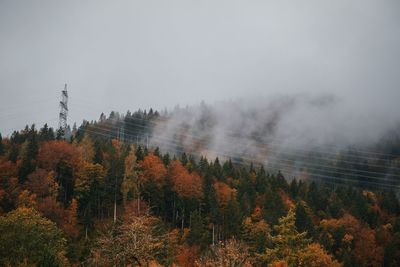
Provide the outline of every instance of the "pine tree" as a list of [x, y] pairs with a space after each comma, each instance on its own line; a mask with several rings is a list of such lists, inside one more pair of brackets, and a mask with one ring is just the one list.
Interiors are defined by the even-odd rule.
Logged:
[[63, 137], [65, 133], [65, 132], [61, 127], [57, 130], [56, 135], [56, 140], [60, 140], [64, 139]]
[[170, 157], [169, 153], [165, 153], [167, 154], [164, 154], [162, 158], [164, 165], [168, 166], [170, 162]]
[[299, 187], [296, 179], [293, 179], [290, 184], [289, 188], [291, 196], [294, 199], [296, 199], [298, 195]]
[[279, 218], [285, 214], [285, 208], [284, 204], [280, 195], [277, 191], [272, 191], [271, 188], [267, 188], [266, 194], [265, 194], [263, 210], [262, 211], [264, 219], [271, 225], [275, 225], [278, 221]]
[[12, 163], [16, 163], [17, 161], [19, 152], [18, 149], [17, 145], [14, 143], [12, 143], [11, 146], [8, 158]]
[[207, 214], [209, 214], [210, 221], [214, 224], [218, 223], [219, 219], [218, 206], [218, 202], [215, 188], [214, 188], [212, 179], [211, 179], [210, 175], [206, 175], [204, 178], [203, 183], [203, 193], [204, 191], [203, 197], [204, 209]]
[[186, 166], [186, 165], [188, 162], [188, 158], [185, 152], [183, 152], [181, 156], [180, 162], [181, 160], [182, 165]]
[[263, 166], [261, 166], [259, 171], [258, 172], [256, 176], [256, 180], [255, 189], [258, 193], [263, 194], [265, 193], [268, 185], [267, 184], [267, 178], [266, 173]]
[[217, 179], [222, 180], [223, 177], [222, 172], [222, 168], [219, 161], [218, 157], [217, 157], [214, 162], [212, 166], [212, 170], [213, 174]]
[[204, 220], [197, 210], [191, 213], [191, 222], [190, 229], [189, 233], [187, 237], [187, 241], [189, 245], [200, 245], [201, 248], [204, 249], [208, 243], [208, 233], [205, 225]]
[[225, 219], [225, 237], [230, 237], [234, 236], [238, 233], [239, 233], [241, 225], [242, 217], [240, 209], [240, 206], [238, 202], [234, 196], [232, 196], [225, 210], [224, 221]]
[[142, 161], [144, 159], [145, 153], [143, 151], [142, 147], [139, 145], [136, 150], [136, 157], [138, 161]]
[[25, 153], [22, 159], [22, 163], [19, 172], [19, 181], [21, 184], [24, 183], [29, 173], [30, 173], [35, 170], [35, 165], [34, 161], [38, 152], [39, 148], [38, 146], [37, 133], [34, 126], [33, 124], [29, 131], [27, 141], [27, 145]]
[[2, 142], [2, 136], [0, 132], [0, 155], [3, 155], [4, 151], [4, 146]]
[[304, 252], [309, 244], [310, 244], [310, 240], [306, 238], [307, 232], [302, 232], [300, 233], [297, 231], [295, 223], [296, 219], [295, 211], [291, 209], [286, 216], [279, 219], [279, 224], [274, 227], [274, 228], [277, 233], [276, 235], [271, 237], [272, 238], [273, 248], [267, 248], [264, 257], [268, 262], [284, 261], [290, 266], [299, 266], [299, 261], [300, 253]]
[[161, 158], [161, 155], [159, 147], [156, 147], [156, 148], [153, 153], [155, 155]]
[[250, 175], [254, 175], [254, 173], [250, 173], [246, 171], [244, 171], [239, 179], [238, 194], [238, 199], [244, 209], [241, 209], [249, 215], [250, 214], [253, 209], [254, 211], [255, 205], [256, 191], [252, 181]]
[[229, 177], [233, 177], [235, 176], [235, 172], [231, 159], [230, 159], [224, 163], [223, 168], [223, 172], [225, 176]]
[[47, 122], [40, 130], [39, 135], [39, 139], [42, 141], [46, 141], [55, 139], [54, 138], [54, 133], [52, 129], [48, 127]]
[[208, 161], [205, 157], [201, 156], [199, 163], [199, 170], [202, 175], [206, 175], [208, 173], [209, 169], [209, 165]]
[[322, 204], [321, 196], [316, 183], [315, 182], [311, 182], [311, 183], [309, 186], [306, 198], [307, 202], [314, 211], [317, 211], [322, 209], [323, 208], [321, 204]]
[[305, 203], [298, 202], [295, 209], [296, 217], [296, 228], [301, 232], [307, 232], [309, 238], [310, 237], [314, 237], [315, 233], [315, 228], [313, 223], [309, 215], [306, 210], [305, 206]]

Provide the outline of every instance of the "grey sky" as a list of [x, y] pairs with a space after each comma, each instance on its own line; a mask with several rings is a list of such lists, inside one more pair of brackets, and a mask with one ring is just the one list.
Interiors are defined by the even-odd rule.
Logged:
[[0, 132], [6, 134], [31, 122], [57, 124], [58, 103], [64, 82], [69, 83], [70, 103], [69, 122], [98, 118], [101, 111], [108, 112], [112, 109], [122, 112], [139, 108], [169, 108], [178, 104], [182, 105], [233, 99], [245, 96], [255, 97], [273, 94], [314, 93], [330, 93], [338, 96], [360, 112], [380, 113], [392, 117], [398, 116], [397, 102], [400, 98], [400, 2], [377, 0], [297, 1], [209, 0], [197, 1], [153, 0], [99, 1], [44, 1], [0, 0]]

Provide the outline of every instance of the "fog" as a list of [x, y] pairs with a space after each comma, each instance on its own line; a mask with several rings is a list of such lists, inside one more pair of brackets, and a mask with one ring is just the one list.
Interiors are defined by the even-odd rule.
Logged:
[[226, 158], [235, 157], [242, 157], [250, 159], [265, 161], [272, 154], [299, 149], [328, 149], [331, 153], [349, 147], [367, 147], [377, 143], [389, 130], [397, 127], [399, 122], [397, 114], [389, 115], [377, 109], [361, 109], [346, 101], [333, 95], [317, 95], [299, 94], [301, 95], [289, 96], [275, 95], [268, 98], [246, 99], [236, 101], [220, 102], [213, 105], [201, 104], [197, 106], [182, 108], [176, 108], [169, 114], [168, 119], [157, 125], [153, 132], [152, 144], [166, 151], [177, 150], [192, 151], [212, 158], [218, 156]]
[[[154, 1], [44, 1], [39, 2], [3, 0], [0, 5], [0, 132], [6, 135], [31, 123], [57, 125], [58, 103], [64, 82], [68, 84], [70, 98], [68, 122], [97, 119], [101, 112], [134, 110], [140, 108], [173, 109], [176, 105], [192, 107], [189, 114], [173, 113], [170, 124], [157, 129], [169, 140], [177, 126], [185, 121], [190, 129], [196, 129], [196, 121], [204, 115], [200, 104], [203, 99], [210, 107], [214, 123], [209, 133], [209, 150], [229, 150], [225, 132], [234, 132], [240, 136], [261, 135], [261, 142], [271, 138], [280, 145], [337, 143], [344, 144], [375, 141], [399, 119], [398, 104], [400, 97], [400, 3], [396, 1], [290, 1]], [[252, 152], [255, 145], [245, 138], [238, 145]]]

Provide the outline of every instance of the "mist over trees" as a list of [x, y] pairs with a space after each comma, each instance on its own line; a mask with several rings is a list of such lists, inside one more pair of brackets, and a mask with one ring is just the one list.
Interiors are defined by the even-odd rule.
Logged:
[[[395, 155], [398, 137], [386, 138], [375, 144], [377, 154], [364, 154], [359, 146], [334, 151], [329, 165], [320, 168], [327, 171], [323, 176], [310, 167], [289, 173], [254, 157], [225, 153], [210, 157], [206, 142], [185, 142], [189, 132], [193, 133], [190, 127], [176, 133], [174, 143], [167, 140], [162, 144], [170, 146], [165, 150], [155, 146], [157, 127], [163, 126], [174, 115], [149, 110], [121, 115], [115, 112], [107, 116], [102, 115], [99, 121], [86, 122], [72, 130], [70, 139], [57, 138], [55, 130], [45, 125], [39, 129], [32, 125], [1, 140], [0, 167], [0, 229], [1, 261], [3, 265], [40, 265], [65, 266], [77, 264], [100, 266], [152, 265], [179, 266], [396, 266], [399, 261], [400, 209], [397, 186], [399, 181], [397, 177], [398, 158], [388, 158], [388, 154]], [[322, 165], [314, 155], [326, 156], [320, 151], [310, 150], [304, 165]], [[211, 115], [200, 120], [205, 130], [211, 127], [213, 119]], [[385, 173], [391, 184], [377, 175]], [[39, 246], [38, 240], [48, 240]], [[212, 137], [204, 134], [203, 141]], [[352, 173], [345, 173], [344, 169], [351, 169]]]

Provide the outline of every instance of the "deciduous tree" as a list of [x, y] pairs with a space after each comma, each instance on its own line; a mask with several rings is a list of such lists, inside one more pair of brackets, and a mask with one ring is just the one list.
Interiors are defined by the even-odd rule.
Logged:
[[212, 267], [217, 266], [226, 267], [230, 267], [251, 266], [249, 259], [250, 256], [246, 245], [242, 242], [232, 238], [224, 242], [221, 242], [211, 248], [209, 252], [198, 260], [195, 264], [197, 266]]
[[39, 266], [64, 266], [68, 263], [65, 257], [66, 241], [63, 237], [62, 233], [53, 222], [42, 217], [38, 212], [31, 208], [21, 207], [11, 212], [4, 216], [0, 217], [0, 261], [1, 265], [6, 266], [10, 265], [15, 266], [20, 266], [24, 264]]
[[174, 161], [170, 163], [169, 171], [173, 186], [173, 190], [182, 198], [186, 198], [188, 199], [193, 198], [197, 198], [197, 199], [201, 198], [202, 194], [202, 180], [200, 176], [195, 172], [189, 173], [187, 169], [184, 167], [180, 161]]
[[157, 222], [157, 219], [147, 216], [139, 216], [135, 217], [132, 217], [129, 222], [115, 229], [114, 232], [111, 232], [99, 238], [96, 248], [92, 250], [92, 261], [96, 264], [103, 266], [125, 266], [129, 264], [135, 265], [137, 264], [141, 266], [147, 264], [151, 261], [157, 259], [157, 257], [162, 251], [164, 245], [163, 241], [165, 237], [155, 235], [155, 230]]
[[165, 179], [167, 174], [167, 170], [164, 165], [161, 159], [155, 155], [151, 154], [145, 156], [143, 160], [139, 164], [140, 168], [142, 169], [141, 178], [144, 182], [151, 182], [155, 184], [159, 187], [160, 187], [165, 183]]

